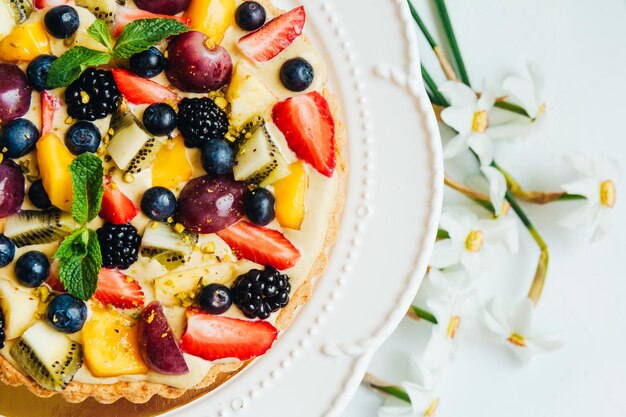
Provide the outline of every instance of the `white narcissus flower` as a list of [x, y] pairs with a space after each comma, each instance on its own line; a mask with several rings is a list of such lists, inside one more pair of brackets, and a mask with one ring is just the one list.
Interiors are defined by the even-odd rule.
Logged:
[[485, 166], [481, 168], [481, 170], [487, 180], [488, 184], [490, 200], [494, 208], [496, 216], [500, 216], [505, 208], [505, 196], [508, 189], [506, 180], [503, 174], [496, 168], [489, 166]]
[[467, 268], [470, 273], [474, 273], [483, 267], [484, 244], [504, 244], [512, 254], [519, 250], [518, 228], [514, 219], [505, 217], [494, 220], [480, 219], [467, 208], [460, 206], [444, 207], [440, 222], [440, 228], [448, 232], [450, 238], [436, 241], [430, 263], [430, 267], [442, 269], [460, 264]]
[[449, 102], [451, 106], [444, 109], [441, 113], [441, 118], [444, 123], [457, 131], [457, 135], [444, 146], [443, 152], [446, 159], [454, 157], [466, 150], [471, 148], [478, 156], [482, 165], [488, 165], [493, 161], [494, 153], [493, 143], [487, 132], [489, 125], [489, 113], [492, 109], [495, 102], [495, 95], [487, 88], [479, 98], [471, 88], [462, 83], [453, 81], [446, 81], [439, 89]]
[[535, 354], [554, 351], [562, 347], [563, 343], [560, 334], [548, 334], [538, 335], [532, 332], [532, 322], [534, 310], [532, 300], [525, 298], [512, 306], [503, 299], [492, 299], [483, 310], [482, 318], [486, 327], [498, 337], [501, 342], [511, 349], [515, 356], [523, 362], [528, 362]]
[[532, 62], [528, 62], [528, 71], [531, 79], [514, 76], [510, 76], [505, 79], [503, 85], [503, 89], [506, 94], [523, 108], [533, 120], [545, 114], [546, 106], [543, 99], [544, 79], [536, 63]]
[[411, 370], [410, 381], [405, 381], [401, 385], [408, 395], [410, 400], [410, 405], [396, 398], [391, 398], [386, 401], [385, 405], [378, 410], [378, 417], [434, 417], [439, 404], [439, 398], [437, 392], [437, 384], [439, 377], [439, 371], [434, 371], [424, 365], [422, 361], [417, 357], [411, 357]]
[[570, 194], [583, 195], [586, 199], [580, 207], [561, 220], [559, 224], [568, 228], [577, 229], [588, 224], [592, 229], [592, 240], [597, 240], [603, 237], [610, 228], [616, 202], [616, 186], [621, 180], [621, 171], [617, 161], [607, 157], [603, 157], [595, 161], [580, 153], [570, 155], [567, 159], [568, 164], [576, 171], [581, 174], [584, 178], [561, 185], [563, 189]]

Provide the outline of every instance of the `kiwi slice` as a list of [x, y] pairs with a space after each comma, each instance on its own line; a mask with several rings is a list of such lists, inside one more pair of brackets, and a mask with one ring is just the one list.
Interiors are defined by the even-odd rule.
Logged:
[[10, 353], [21, 369], [30, 376], [44, 388], [60, 392], [66, 388], [82, 365], [82, 346], [63, 334], [59, 333], [43, 322], [38, 322], [26, 331], [12, 347]]
[[187, 259], [191, 254], [198, 241], [198, 235], [186, 231], [178, 232], [171, 224], [160, 222], [150, 222], [146, 228], [143, 236], [141, 252], [142, 256], [148, 257], [156, 260], [168, 270], [172, 270], [185, 264]]
[[18, 247], [55, 242], [67, 236], [72, 233], [76, 226], [71, 214], [63, 212], [55, 208], [44, 210], [24, 210], [7, 218], [4, 233]]
[[11, 11], [16, 25], [18, 25], [24, 22], [29, 18], [32, 13], [33, 9], [33, 5], [31, 0], [0, 0], [2, 2], [8, 5]]
[[290, 174], [289, 166], [266, 127], [264, 123], [256, 128], [249, 138], [245, 140], [240, 146], [236, 157], [236, 161], [233, 171], [236, 180], [258, 185], [263, 186], [271, 184]]
[[118, 167], [128, 173], [136, 174], [150, 167], [154, 162], [159, 151], [163, 145], [162, 141], [152, 136], [144, 129], [142, 124], [135, 115], [128, 111], [115, 113], [111, 121], [110, 128], [113, 132], [110, 141], [107, 146], [107, 151]]
[[76, 6], [87, 8], [96, 18], [104, 21], [108, 24], [112, 24], [114, 21], [117, 2], [114, 0], [76, 0]]

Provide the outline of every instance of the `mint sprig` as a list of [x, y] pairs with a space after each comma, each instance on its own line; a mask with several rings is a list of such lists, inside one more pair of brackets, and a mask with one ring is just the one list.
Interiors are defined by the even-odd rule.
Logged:
[[113, 53], [114, 57], [119, 58], [129, 58], [138, 53], [148, 49], [152, 46], [161, 42], [167, 38], [190, 30], [186, 25], [177, 20], [164, 18], [158, 19], [142, 19], [135, 21], [124, 27], [116, 43]]
[[105, 22], [98, 19], [87, 29], [87, 33], [95, 40], [107, 48], [109, 52], [98, 51], [80, 46], [76, 46], [68, 50], [51, 65], [47, 80], [48, 84], [53, 88], [65, 87], [74, 82], [87, 67], [106, 65], [114, 58], [119, 59], [126, 59], [155, 45], [171, 36], [173, 36], [190, 30], [186, 25], [175, 19], [165, 18], [154, 18], [152, 19], [140, 19], [132, 22], [124, 27], [115, 45]]
[[97, 216], [101, 207], [101, 202], [104, 191], [103, 180], [104, 172], [102, 162], [98, 157], [90, 153], [85, 153], [78, 156], [72, 163], [69, 168], [72, 175], [73, 196], [72, 205], [72, 214], [75, 221], [81, 225], [78, 229], [65, 238], [55, 253], [54, 258], [60, 260], [59, 278], [70, 294], [85, 301], [91, 298], [95, 292], [97, 287], [98, 275], [102, 266], [102, 259], [100, 247], [96, 232], [87, 228], [87, 224]]

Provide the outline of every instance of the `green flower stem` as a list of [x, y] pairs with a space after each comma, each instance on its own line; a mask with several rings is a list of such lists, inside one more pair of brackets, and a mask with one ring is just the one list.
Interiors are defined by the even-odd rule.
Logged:
[[495, 107], [515, 113], [526, 117], [530, 118], [530, 115], [521, 107], [515, 104], [505, 101], [496, 101], [494, 105]]
[[412, 304], [407, 315], [411, 318], [418, 320], [424, 320], [428, 322], [436, 325], [438, 322], [435, 316], [430, 312]]
[[448, 108], [449, 104], [443, 95], [439, 91], [437, 86], [433, 79], [423, 65], [421, 65], [421, 69], [422, 77], [426, 85], [430, 90], [437, 101], [432, 103], [434, 104], [444, 106]]
[[531, 192], [524, 190], [522, 186], [505, 170], [496, 163], [491, 164], [502, 173], [506, 180], [508, 188], [512, 195], [520, 200], [537, 204], [545, 204], [557, 201], [565, 201], [586, 199], [587, 198], [581, 195], [569, 194], [565, 192]]
[[372, 388], [396, 398], [405, 402], [411, 404], [410, 398], [406, 391], [402, 387], [390, 385], [368, 373], [364, 377], [363, 382]]
[[436, 5], [447, 37], [451, 48], [452, 54], [459, 70], [460, 78], [466, 85], [471, 86], [470, 82], [460, 50], [456, 38], [445, 2], [445, 0], [435, 0]]
[[437, 58], [447, 79], [451, 80], [458, 81], [458, 79], [453, 69], [442, 50], [436, 42], [415, 8], [412, 3], [411, 0], [407, 0], [409, 7], [411, 13], [420, 30], [425, 37], [427, 41], [431, 47]]

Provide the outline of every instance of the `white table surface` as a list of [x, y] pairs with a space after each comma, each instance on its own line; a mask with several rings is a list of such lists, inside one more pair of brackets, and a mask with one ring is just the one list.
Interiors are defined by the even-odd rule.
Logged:
[[[554, 353], [538, 356], [526, 367], [514, 361], [507, 350], [495, 344], [478, 322], [463, 322], [456, 361], [449, 367], [444, 380], [438, 417], [597, 416], [609, 417], [626, 415], [626, 282], [626, 191], [623, 180], [618, 186], [617, 220], [610, 235], [600, 243], [590, 244], [587, 237], [558, 227], [554, 221], [568, 209], [558, 204], [548, 207], [529, 207], [528, 211], [549, 244], [551, 261], [547, 284], [537, 312], [539, 329], [564, 331], [565, 347]], [[560, 157], [569, 151], [580, 150], [594, 156], [606, 153], [617, 159], [626, 171], [626, 131], [622, 128], [626, 118], [626, 0], [446, 0], [472, 82], [477, 86], [485, 78], [500, 85], [506, 75], [524, 72], [527, 58], [537, 62], [545, 74], [548, 117], [531, 144], [505, 144], [498, 147], [497, 160], [529, 189], [557, 189], [558, 185], [575, 177]], [[393, 336], [377, 353], [371, 367], [373, 373], [396, 384], [404, 379], [409, 354], [422, 350], [429, 333], [428, 324], [405, 320]], [[515, 258], [500, 252], [492, 255], [493, 267], [484, 280], [485, 285], [512, 296], [523, 296], [532, 278], [537, 251], [526, 233], [521, 231], [522, 253]], [[382, 397], [361, 388], [342, 417], [375, 417]], [[429, 49], [422, 42], [422, 55], [428, 69], [441, 80], [440, 73]], [[418, 8], [433, 29], [431, 0], [417, 0]], [[459, 172], [458, 163], [454, 163], [454, 171]]]

